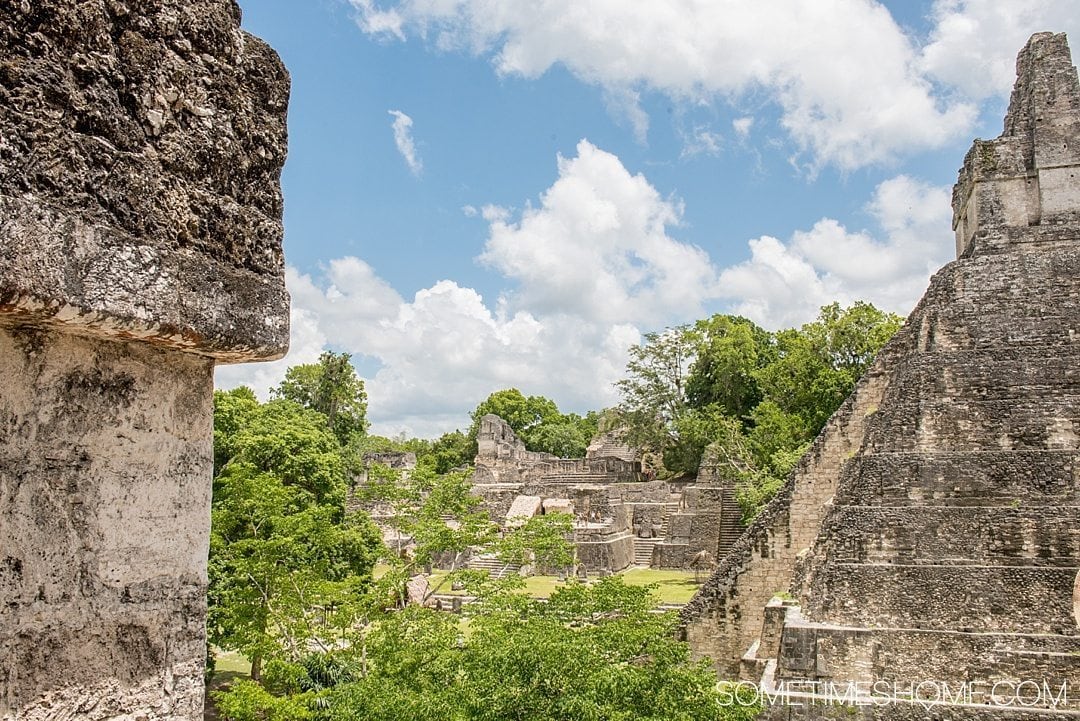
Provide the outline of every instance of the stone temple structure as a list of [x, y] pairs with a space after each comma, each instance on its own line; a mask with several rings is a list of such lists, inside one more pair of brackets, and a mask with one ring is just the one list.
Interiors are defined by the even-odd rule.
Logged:
[[[1042, 32], [1032, 37], [1017, 59], [1018, 76], [1001, 138], [976, 142], [964, 161], [952, 199], [958, 258], [935, 275], [923, 299], [816, 441], [777, 497], [752, 524], [684, 612], [685, 634], [697, 652], [711, 656], [725, 675], [757, 681], [773, 691], [798, 683], [807, 695], [773, 706], [766, 716], [778, 719], [851, 717], [900, 719], [1061, 718], [1080, 713], [1080, 629], [1078, 623], [1080, 541], [1080, 91], [1065, 36]], [[824, 684], [862, 696], [912, 697], [921, 703], [830, 706]]]
[[633, 565], [661, 568], [688, 568], [703, 550], [711, 562], [726, 552], [742, 532], [741, 511], [734, 497], [733, 480], [724, 476], [714, 454], [707, 453], [697, 480], [676, 482], [645, 479], [636, 452], [620, 444], [611, 434], [601, 434], [590, 445], [584, 459], [562, 459], [550, 454], [528, 451], [506, 422], [494, 414], [482, 417], [478, 433], [478, 452], [475, 462], [474, 493], [483, 499], [491, 517], [511, 527], [540, 512], [572, 513], [575, 517], [574, 541], [579, 563], [591, 572], [619, 571]]
[[240, 10], [233, 0], [5, 0], [0, 9], [0, 719], [9, 720], [68, 719], [192, 720], [202, 718], [212, 454], [212, 392], [214, 363], [280, 358], [288, 343], [288, 299], [283, 278], [280, 172], [285, 156], [289, 77], [277, 56], [266, 44], [240, 30]]

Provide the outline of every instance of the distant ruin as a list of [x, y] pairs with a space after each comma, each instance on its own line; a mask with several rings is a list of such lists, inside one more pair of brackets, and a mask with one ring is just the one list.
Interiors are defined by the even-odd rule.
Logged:
[[1080, 633], [1076, 609], [1080, 552], [1080, 166], [1080, 89], [1064, 35], [1041, 33], [1032, 37], [1017, 59], [1018, 78], [1000, 139], [976, 142], [964, 161], [953, 196], [958, 259], [936, 274], [922, 300], [806, 454], [775, 500], [760, 514], [683, 613], [686, 635], [697, 653], [713, 657], [723, 674], [753, 680], [772, 690], [785, 683], [884, 684], [946, 683], [978, 690], [963, 703], [929, 708], [924, 704], [854, 705], [842, 709], [812, 694], [768, 711], [769, 719], [851, 718], [893, 719], [1059, 718], [1067, 711], [1053, 706], [1052, 696], [1026, 698], [1033, 708], [987, 708], [993, 684], [1029, 681], [1072, 692], [1071, 714], [1080, 688]]
[[697, 480], [673, 482], [645, 479], [636, 453], [606, 433], [593, 440], [584, 459], [564, 459], [548, 454], [528, 451], [506, 422], [494, 415], [484, 416], [480, 421], [473, 491], [482, 498], [494, 521], [513, 526], [511, 520], [546, 512], [565, 512], [574, 515], [574, 542], [579, 563], [589, 572], [617, 572], [631, 566], [686, 569], [702, 550], [714, 559], [724, 554], [742, 532], [741, 511], [734, 498], [733, 480], [724, 477], [714, 456], [708, 453]]
[[0, 718], [5, 720], [102, 719], [192, 721], [203, 718], [206, 601], [212, 466], [212, 392], [214, 363], [278, 358], [288, 348], [289, 310], [283, 272], [280, 173], [285, 157], [289, 75], [271, 48], [240, 29], [240, 10], [233, 0], [162, 0], [152, 3], [15, 0], [0, 4], [0, 444]]

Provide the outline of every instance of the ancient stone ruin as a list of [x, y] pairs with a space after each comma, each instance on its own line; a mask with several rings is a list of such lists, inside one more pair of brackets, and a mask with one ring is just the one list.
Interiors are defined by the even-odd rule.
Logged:
[[202, 719], [206, 600], [212, 464], [211, 407], [214, 363], [280, 358], [288, 343], [288, 299], [283, 278], [280, 172], [285, 157], [288, 75], [274, 51], [240, 29], [240, 10], [233, 0], [122, 2], [115, 0], [12, 0], [0, 4], [0, 587], [0, 715], [4, 719]]
[[[686, 636], [698, 652], [715, 658], [722, 673], [756, 681], [773, 690], [792, 681], [864, 686], [930, 682], [973, 691], [949, 708], [912, 704], [835, 707], [810, 696], [772, 709], [771, 718], [828, 718], [857, 715], [867, 718], [1059, 718], [1066, 712], [1053, 704], [1067, 684], [1073, 714], [1080, 687], [1080, 632], [1076, 612], [1080, 546], [1080, 167], [1080, 89], [1064, 35], [1034, 35], [1017, 59], [1018, 77], [1001, 138], [976, 142], [964, 161], [953, 196], [958, 258], [935, 275], [920, 303], [813, 445], [775, 500], [757, 518], [684, 612]], [[1022, 697], [1034, 708], [1000, 704], [989, 696], [997, 682], [1006, 690], [1031, 680]]]
[[478, 454], [475, 461], [474, 492], [483, 499], [493, 519], [511, 527], [538, 513], [558, 512], [574, 514], [574, 542], [579, 563], [589, 572], [617, 572], [632, 565], [661, 568], [690, 568], [696, 559], [709, 558], [711, 562], [724, 554], [741, 534], [741, 511], [734, 498], [733, 480], [725, 476], [714, 454], [707, 454], [697, 481], [671, 482], [645, 479], [636, 452], [617, 441], [611, 434], [600, 434], [589, 447], [585, 459], [562, 459], [550, 454], [528, 451], [507, 423], [494, 414], [482, 417], [478, 435]]

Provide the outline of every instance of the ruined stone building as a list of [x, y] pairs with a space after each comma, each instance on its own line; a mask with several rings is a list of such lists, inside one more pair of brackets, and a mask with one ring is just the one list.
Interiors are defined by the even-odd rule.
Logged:
[[[926, 294], [843, 406], [837, 411], [776, 498], [743, 535], [684, 613], [685, 634], [697, 652], [711, 656], [724, 674], [759, 681], [773, 690], [790, 681], [874, 684], [937, 682], [975, 690], [963, 703], [944, 708], [902, 703], [889, 706], [780, 705], [772, 708], [772, 718], [811, 718], [859, 715], [866, 718], [1060, 718], [1067, 712], [1052, 702], [1067, 683], [1073, 715], [1080, 695], [1080, 633], [1077, 614], [1080, 550], [1080, 89], [1064, 35], [1034, 35], [1017, 59], [1018, 77], [1000, 138], [976, 142], [964, 160], [953, 195], [957, 258], [934, 276]], [[996, 683], [1017, 684], [1028, 680], [1054, 691], [1053, 695], [1028, 686], [1025, 697], [1035, 708], [1006, 707], [988, 696]]]
[[284, 285], [279, 174], [285, 158], [288, 76], [275, 52], [240, 29], [240, 10], [232, 0], [142, 1], [12, 0], [0, 4], [0, 716], [4, 721], [51, 719], [201, 720], [212, 468], [212, 392], [214, 363], [280, 358], [288, 343], [288, 297]]
[[706, 551], [712, 560], [723, 555], [741, 533], [741, 511], [734, 499], [732, 482], [724, 477], [715, 458], [707, 454], [696, 482], [673, 482], [644, 479], [636, 453], [604, 433], [590, 444], [585, 459], [562, 459], [550, 454], [528, 451], [507, 423], [494, 414], [482, 417], [478, 435], [478, 454], [475, 461], [474, 492], [483, 499], [492, 518], [509, 526], [542, 512], [560, 512], [574, 514], [574, 542], [579, 563], [590, 571], [616, 572], [633, 565], [666, 568], [688, 568], [700, 551]]

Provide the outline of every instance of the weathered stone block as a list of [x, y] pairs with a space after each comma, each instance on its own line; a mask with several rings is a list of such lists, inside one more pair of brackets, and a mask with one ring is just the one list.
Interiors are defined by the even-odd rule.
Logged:
[[284, 285], [279, 174], [285, 157], [285, 116], [289, 90], [288, 75], [274, 52], [260, 40], [239, 30], [239, 9], [232, 0], [164, 1], [159, 3], [77, 2], [70, 0], [5, 2], [0, 9], [0, 298], [0, 312], [103, 336], [141, 339], [230, 361], [281, 357], [288, 344], [288, 298]]
[[281, 357], [288, 347], [288, 309], [282, 250], [280, 171], [285, 158], [288, 74], [271, 48], [239, 29], [240, 11], [234, 1], [14, 0], [0, 4], [0, 379], [0, 686], [0, 718], [24, 721], [62, 718], [191, 721], [202, 717], [212, 452], [212, 376], [214, 363]]
[[0, 323], [0, 376], [4, 381], [0, 410], [0, 608], [0, 718], [37, 719], [65, 717], [100, 719], [143, 712], [149, 720], [201, 718], [212, 451], [210, 432], [212, 360], [195, 355], [172, 353], [138, 343], [81, 338], [57, 331]]

